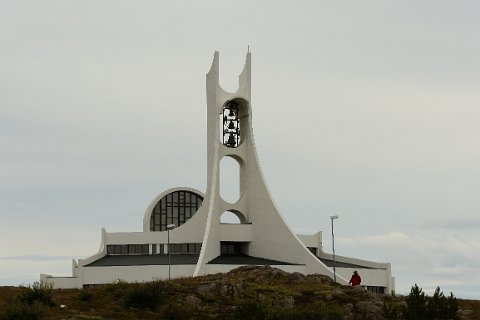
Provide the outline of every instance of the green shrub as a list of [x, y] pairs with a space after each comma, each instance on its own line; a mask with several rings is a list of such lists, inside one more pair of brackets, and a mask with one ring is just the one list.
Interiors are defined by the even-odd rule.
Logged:
[[238, 305], [238, 306], [233, 314], [233, 319], [237, 320], [261, 320], [268, 319], [269, 312], [266, 306], [262, 303], [256, 300], [247, 300]]
[[179, 303], [169, 303], [163, 306], [161, 313], [160, 311], [161, 318], [160, 316], [161, 319], [170, 320], [184, 320], [195, 319], [193, 310], [190, 309], [187, 305]]
[[81, 289], [78, 295], [79, 300], [85, 302], [91, 301], [93, 294], [91, 290], [89, 289], [84, 289], [86, 288], [82, 289]]
[[23, 288], [23, 290], [20, 294], [18, 298], [19, 301], [27, 304], [32, 305], [37, 302], [50, 307], [55, 305], [53, 298], [53, 285], [46, 283], [34, 282], [33, 284]]
[[316, 302], [303, 305], [298, 308], [289, 310], [284, 310], [280, 309], [276, 310], [273, 314], [271, 314], [269, 319], [276, 320], [342, 320], [345, 316], [344, 312], [337, 304], [333, 303], [320, 302]]
[[105, 291], [111, 293], [114, 297], [119, 298], [120, 298], [124, 297], [129, 288], [130, 284], [124, 280], [118, 279], [118, 280], [112, 283], [105, 285], [104, 288]]
[[45, 307], [41, 304], [37, 302], [30, 304], [22, 302], [14, 302], [5, 306], [0, 312], [0, 320], [35, 320], [40, 319], [45, 312], [46, 312]]
[[123, 298], [124, 302], [124, 306], [127, 308], [148, 309], [153, 310], [166, 301], [165, 284], [161, 281], [150, 281], [152, 282], [138, 283], [133, 283], [129, 284], [127, 289]]
[[383, 315], [385, 319], [386, 320], [399, 320], [403, 319], [402, 314], [399, 307], [395, 305], [389, 305], [384, 302], [383, 309]]

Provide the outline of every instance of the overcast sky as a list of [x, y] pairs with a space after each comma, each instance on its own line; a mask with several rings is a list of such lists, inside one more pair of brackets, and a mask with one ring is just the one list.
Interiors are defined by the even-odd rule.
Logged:
[[384, 262], [391, 262], [398, 293], [407, 293], [415, 282], [430, 293], [438, 286], [458, 297], [480, 299], [480, 236], [480, 109], [480, 4], [476, 1], [232, 1], [136, 1], [0, 0], [0, 285], [15, 285], [37, 281], [40, 273], [67, 275], [71, 273], [71, 259], [83, 258], [98, 252], [101, 226], [110, 231], [141, 231], [144, 210], [155, 196], [169, 187], [184, 186], [206, 190], [206, 111], [205, 78], [216, 50], [220, 51], [221, 84], [226, 89], [234, 92], [248, 46], [252, 54], [252, 100], [254, 132], [261, 165], [271, 192], [284, 218], [298, 234], [324, 231], [324, 250], [331, 253], [330, 214], [341, 216], [335, 222], [337, 254]]

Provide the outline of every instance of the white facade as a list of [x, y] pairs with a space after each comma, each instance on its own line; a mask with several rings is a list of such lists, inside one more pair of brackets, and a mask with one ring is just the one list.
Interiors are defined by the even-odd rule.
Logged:
[[[171, 277], [194, 276], [227, 271], [246, 264], [269, 265], [288, 271], [309, 274], [317, 273], [334, 277], [330, 266], [331, 256], [322, 251], [322, 232], [312, 235], [296, 235], [287, 225], [278, 210], [264, 180], [256, 152], [251, 121], [251, 54], [247, 53], [245, 67], [239, 77], [239, 89], [233, 93], [226, 92], [219, 84], [219, 55], [216, 51], [211, 68], [207, 75], [207, 189], [205, 193], [189, 188], [172, 188], [158, 195], [146, 209], [142, 232], [107, 233], [103, 228], [100, 252], [86, 259], [73, 260], [71, 278], [57, 277], [41, 274], [41, 281], [53, 283], [55, 288], [73, 288], [110, 283], [119, 279], [130, 281], [147, 281], [156, 278], [168, 278], [169, 270]], [[394, 281], [391, 274], [391, 266], [387, 263], [377, 263], [351, 258], [337, 256], [337, 282], [348, 285], [348, 280], [355, 269], [362, 275], [362, 284], [376, 291], [388, 293], [394, 290]], [[231, 157], [239, 164], [240, 198], [234, 203], [227, 202], [220, 196], [221, 160], [226, 157]], [[227, 211], [236, 215], [241, 223], [229, 224], [219, 222], [221, 215]], [[168, 225], [175, 224], [175, 228], [166, 231]]]

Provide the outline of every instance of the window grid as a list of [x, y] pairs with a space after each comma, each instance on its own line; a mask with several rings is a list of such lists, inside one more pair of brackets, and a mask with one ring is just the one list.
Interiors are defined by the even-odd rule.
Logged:
[[124, 245], [107, 245], [107, 254], [119, 254], [124, 255], [143, 254], [149, 254], [149, 245], [147, 244], [126, 244]]
[[151, 213], [150, 226], [150, 231], [163, 231], [167, 230], [167, 225], [173, 224], [177, 227], [188, 221], [196, 212], [203, 202], [203, 197], [195, 193], [188, 191], [176, 191], [168, 194], [158, 201]]
[[[128, 255], [143, 254], [141, 255], [149, 254], [149, 244], [128, 244], [124, 245], [107, 245], [107, 255]], [[170, 244], [170, 254], [199, 254], [201, 249], [202, 243], [180, 243], [178, 244]], [[157, 245], [152, 243], [152, 255], [161, 255], [168, 254], [164, 248], [166, 244], [160, 244], [159, 247], [160, 250], [157, 250]]]

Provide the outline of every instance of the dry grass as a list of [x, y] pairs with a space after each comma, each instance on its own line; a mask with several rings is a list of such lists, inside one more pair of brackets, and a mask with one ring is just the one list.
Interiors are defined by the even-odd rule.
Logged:
[[[262, 313], [273, 319], [296, 319], [300, 314], [304, 319], [316, 318], [315, 315], [328, 315], [328, 319], [342, 319], [347, 312], [351, 312], [356, 316], [357, 308], [346, 312], [346, 306], [356, 306], [366, 302], [373, 301], [378, 304], [400, 305], [403, 301], [403, 297], [384, 297], [332, 283], [328, 278], [321, 276], [305, 276], [297, 274], [290, 274], [267, 267], [243, 267], [224, 274], [207, 275], [202, 277], [175, 279], [171, 281], [156, 281], [145, 285], [137, 284], [118, 283], [91, 289], [53, 290], [54, 306], [44, 308], [45, 312], [41, 315], [40, 319], [201, 319], [240, 319], [239, 312]], [[26, 288], [12, 287], [0, 287], [0, 310], [18, 299]], [[458, 300], [460, 309], [471, 311], [465, 319], [480, 319], [480, 300]], [[137, 303], [146, 299], [152, 303]]]

